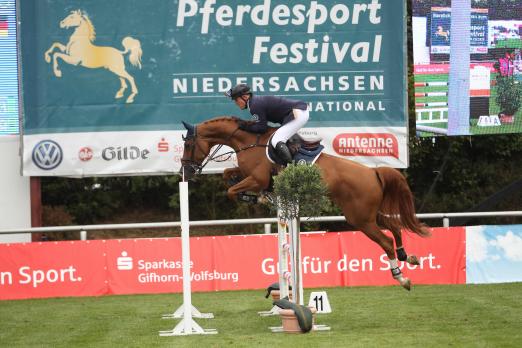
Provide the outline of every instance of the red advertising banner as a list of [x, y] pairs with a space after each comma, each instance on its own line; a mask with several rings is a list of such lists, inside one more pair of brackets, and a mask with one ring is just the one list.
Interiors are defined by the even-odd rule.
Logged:
[[107, 272], [105, 250], [105, 241], [72, 241], [70, 242], [50, 242], [7, 244], [0, 244], [0, 299], [17, 299], [41, 297], [87, 296], [103, 295], [108, 293]]
[[[110, 294], [156, 293], [182, 292], [181, 238], [167, 238], [162, 239], [136, 239], [120, 240], [28, 243], [0, 245], [0, 299], [13, 299], [70, 296], [92, 296]], [[264, 288], [278, 280], [277, 267], [278, 260], [277, 235], [247, 235], [191, 238], [191, 278], [193, 291], [208, 291], [254, 289]], [[396, 283], [391, 276], [386, 256], [377, 244], [373, 243], [362, 232], [344, 232], [340, 233], [302, 233], [302, 268], [305, 287], [357, 286], [362, 285], [388, 285]], [[404, 274], [412, 279], [413, 284], [445, 284], [465, 283], [465, 228], [433, 228], [433, 237], [425, 239], [403, 232], [404, 245], [407, 251], [418, 256], [421, 263], [418, 267], [400, 262]]]

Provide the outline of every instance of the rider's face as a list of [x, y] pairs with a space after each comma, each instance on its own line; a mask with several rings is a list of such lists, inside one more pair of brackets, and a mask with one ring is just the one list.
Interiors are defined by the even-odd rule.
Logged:
[[235, 99], [235, 103], [241, 110], [246, 109], [247, 105], [247, 101], [249, 97], [248, 95], [244, 95]]

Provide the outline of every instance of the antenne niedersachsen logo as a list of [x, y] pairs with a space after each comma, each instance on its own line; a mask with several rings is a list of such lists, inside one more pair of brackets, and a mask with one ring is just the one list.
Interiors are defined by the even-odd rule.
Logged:
[[93, 44], [96, 37], [95, 29], [87, 14], [80, 10], [72, 11], [69, 15], [60, 22], [60, 28], [75, 28], [66, 45], [59, 42], [54, 42], [44, 55], [46, 63], [52, 63], [54, 75], [59, 78], [63, 75], [59, 67], [60, 60], [71, 65], [80, 65], [87, 68], [105, 68], [117, 75], [120, 79], [121, 86], [114, 97], [117, 99], [122, 98], [127, 87], [126, 80], [130, 84], [131, 90], [131, 94], [126, 98], [126, 103], [133, 103], [138, 90], [133, 76], [128, 73], [125, 67], [124, 55], [129, 54], [129, 60], [131, 64], [141, 69], [141, 61], [142, 51], [140, 41], [129, 36], [125, 37], [122, 41], [124, 51], [108, 46], [98, 46]]

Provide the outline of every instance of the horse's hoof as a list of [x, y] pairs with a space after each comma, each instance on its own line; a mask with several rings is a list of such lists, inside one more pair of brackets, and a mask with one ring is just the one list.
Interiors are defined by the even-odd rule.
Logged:
[[409, 291], [410, 291], [411, 287], [411, 280], [410, 282], [409, 278], [401, 278], [399, 281], [402, 287]]
[[420, 263], [418, 257], [414, 255], [409, 255], [406, 260], [409, 264], [414, 265], [420, 265]]
[[123, 97], [125, 95], [121, 92], [118, 92], [117, 94], [116, 92], [115, 99], [119, 99]]
[[51, 58], [49, 54], [45, 54], [45, 60], [48, 64], [49, 63], [51, 62]]
[[58, 70], [56, 71], [55, 72], [55, 76], [59, 78], [62, 77], [62, 72]]
[[259, 204], [263, 204], [267, 205], [271, 203], [271, 202], [267, 196], [263, 194], [262, 194], [258, 196], [257, 203]]
[[127, 98], [126, 103], [133, 103], [134, 101], [134, 95], [131, 95]]

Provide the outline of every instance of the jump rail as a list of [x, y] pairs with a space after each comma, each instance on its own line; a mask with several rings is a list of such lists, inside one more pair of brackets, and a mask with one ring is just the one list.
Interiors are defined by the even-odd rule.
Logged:
[[[176, 221], [174, 222], [146, 223], [110, 224], [88, 225], [62, 226], [8, 229], [0, 230], [0, 234], [39, 233], [77, 231], [81, 232], [81, 240], [87, 239], [86, 231], [90, 231], [112, 229], [140, 229], [159, 228], [180, 227], [182, 222]], [[443, 219], [443, 227], [450, 227], [450, 218], [465, 217], [475, 218], [490, 217], [522, 216], [522, 211], [502, 211], [500, 212], [478, 212], [456, 213], [431, 213], [417, 214], [418, 219]], [[218, 220], [210, 220], [190, 221], [190, 226], [211, 226], [234, 225], [259, 224], [265, 224], [265, 233], [270, 233], [270, 224], [276, 224], [278, 220], [275, 218], [238, 219]], [[300, 222], [325, 222], [344, 221], [344, 216], [325, 216], [323, 217], [302, 217]]]

